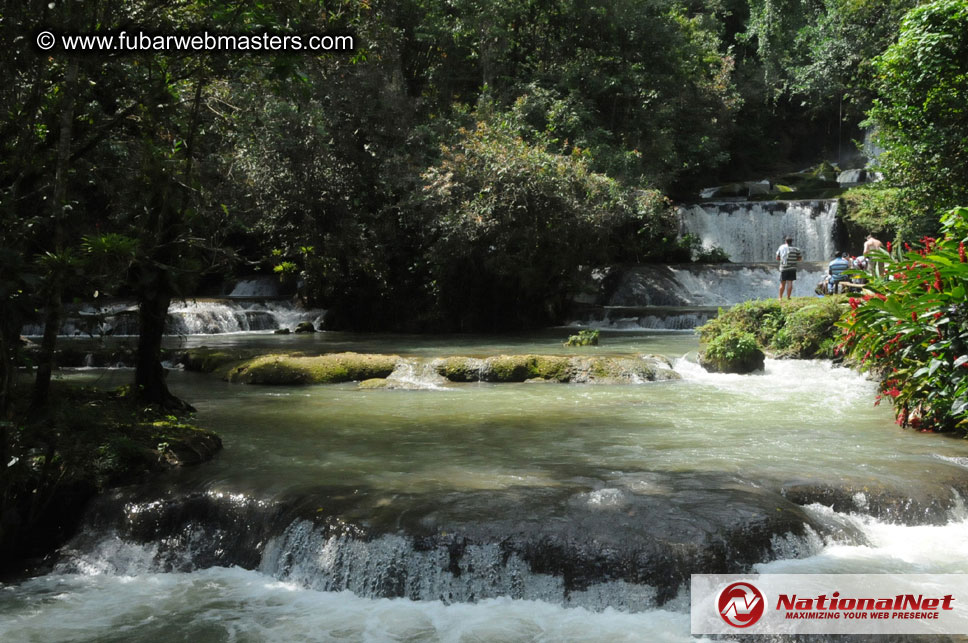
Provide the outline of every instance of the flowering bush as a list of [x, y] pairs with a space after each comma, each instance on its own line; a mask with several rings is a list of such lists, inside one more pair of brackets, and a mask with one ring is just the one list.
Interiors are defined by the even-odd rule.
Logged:
[[839, 323], [846, 333], [837, 349], [881, 378], [881, 395], [892, 399], [898, 424], [931, 431], [968, 430], [968, 290], [968, 262], [964, 245], [968, 239], [968, 208], [959, 207], [942, 216], [942, 238], [923, 237], [920, 248], [905, 247], [878, 251], [872, 259], [882, 263], [884, 277], [869, 284], [871, 294], [849, 299], [851, 308]]

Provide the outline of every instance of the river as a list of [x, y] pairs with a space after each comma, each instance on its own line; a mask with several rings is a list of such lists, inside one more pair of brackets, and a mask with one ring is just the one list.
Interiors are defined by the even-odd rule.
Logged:
[[[209, 376], [172, 370], [169, 387], [198, 408], [197, 422], [220, 433], [226, 446], [213, 462], [169, 473], [145, 485], [118, 489], [94, 502], [80, 534], [66, 546], [51, 573], [0, 586], [0, 641], [686, 641], [689, 637], [688, 574], [752, 571], [767, 573], [968, 573], [967, 515], [960, 497], [968, 486], [968, 442], [896, 428], [889, 408], [874, 406], [875, 383], [828, 362], [767, 360], [765, 372], [751, 375], [710, 375], [695, 364], [696, 338], [691, 332], [603, 332], [601, 347], [568, 350], [560, 345], [568, 330], [554, 329], [537, 335], [500, 338], [241, 334], [187, 337], [188, 344], [239, 345], [312, 352], [347, 350], [391, 352], [407, 357], [520, 353], [662, 354], [673, 362], [679, 381], [614, 384], [452, 384], [414, 373], [391, 390], [359, 390], [355, 384], [291, 387], [233, 386]], [[128, 381], [129, 369], [64, 370], [60, 377], [105, 387]]]

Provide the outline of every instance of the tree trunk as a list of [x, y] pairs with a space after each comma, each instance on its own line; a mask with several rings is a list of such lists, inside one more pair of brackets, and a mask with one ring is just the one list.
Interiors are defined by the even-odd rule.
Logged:
[[[181, 411], [195, 411], [192, 406], [173, 395], [168, 389], [165, 379], [165, 370], [161, 363], [161, 347], [167, 313], [175, 289], [172, 271], [175, 261], [173, 250], [176, 243], [176, 227], [184, 221], [188, 198], [184, 193], [178, 201], [178, 208], [174, 207], [170, 195], [166, 195], [154, 204], [153, 215], [149, 230], [155, 231], [152, 258], [142, 269], [148, 271], [141, 279], [143, 286], [139, 295], [139, 337], [136, 363], [135, 384], [138, 398], [145, 403], [156, 404], [165, 409]], [[201, 77], [196, 83], [193, 103], [186, 140], [186, 157], [184, 171], [184, 184], [190, 186], [193, 165], [194, 137], [197, 130], [202, 93], [205, 82]]]
[[157, 290], [149, 294], [142, 294], [139, 305], [139, 339], [136, 358], [135, 385], [137, 390], [137, 396], [140, 401], [150, 404], [156, 404], [165, 409], [185, 411], [194, 411], [193, 407], [173, 395], [167, 388], [165, 370], [161, 363], [161, 353], [164, 328], [171, 297], [167, 292]]
[[[74, 96], [78, 72], [78, 63], [76, 58], [70, 61], [64, 86], [65, 96], [60, 118], [60, 132], [51, 206], [54, 225], [53, 234], [54, 253], [63, 253], [64, 239], [64, 209], [67, 197], [67, 188], [75, 102]], [[62, 299], [64, 275], [60, 274], [59, 266], [55, 266], [49, 276], [45, 306], [45, 328], [40, 350], [35, 384], [30, 408], [35, 411], [46, 405], [54, 362], [54, 353], [62, 316]]]

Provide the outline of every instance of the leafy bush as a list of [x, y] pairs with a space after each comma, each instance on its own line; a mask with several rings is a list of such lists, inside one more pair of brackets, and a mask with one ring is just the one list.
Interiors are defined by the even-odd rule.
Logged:
[[880, 376], [882, 394], [892, 399], [898, 424], [928, 430], [968, 430], [968, 266], [964, 244], [968, 239], [968, 208], [954, 208], [942, 217], [943, 238], [924, 237], [920, 250], [905, 244], [905, 250], [881, 251], [874, 257], [884, 263], [886, 279], [877, 280], [868, 286], [876, 294], [850, 299], [851, 310], [840, 324], [846, 334], [838, 349], [865, 368]]
[[785, 300], [761, 300], [744, 302], [719, 313], [716, 317], [697, 329], [702, 343], [712, 345], [721, 337], [739, 332], [751, 334], [760, 348], [771, 352], [780, 357], [811, 358], [826, 358], [833, 357], [834, 338], [840, 335], [836, 325], [842, 314], [847, 300], [842, 296], [819, 298], [801, 298]]
[[756, 338], [752, 333], [733, 328], [731, 328], [713, 338], [706, 346], [705, 353], [707, 358], [719, 361], [739, 361], [747, 359], [760, 351]]
[[596, 329], [594, 330], [582, 330], [576, 335], [570, 335], [564, 345], [567, 346], [584, 346], [593, 345], [597, 346], [599, 342], [600, 331]]

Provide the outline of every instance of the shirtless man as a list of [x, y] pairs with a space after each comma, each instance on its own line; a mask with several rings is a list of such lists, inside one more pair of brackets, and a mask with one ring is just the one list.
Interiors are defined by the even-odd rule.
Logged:
[[863, 254], [868, 260], [872, 271], [875, 275], [880, 276], [881, 268], [880, 263], [867, 256], [874, 251], [883, 248], [883, 243], [868, 233], [863, 248]]

